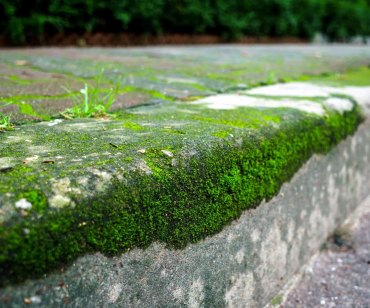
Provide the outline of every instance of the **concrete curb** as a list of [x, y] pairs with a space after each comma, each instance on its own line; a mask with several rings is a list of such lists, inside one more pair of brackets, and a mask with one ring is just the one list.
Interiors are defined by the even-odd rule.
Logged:
[[27, 281], [17, 286], [9, 286], [0, 291], [0, 297], [5, 304], [16, 307], [28, 299], [44, 307], [57, 307], [69, 303], [75, 307], [83, 305], [105, 307], [177, 307], [181, 306], [198, 307], [257, 307], [268, 303], [293, 274], [317, 251], [322, 243], [369, 194], [368, 187], [370, 171], [370, 121], [366, 120], [353, 137], [349, 137], [324, 156], [315, 156], [308, 161], [289, 183], [285, 184], [277, 197], [253, 210], [248, 211], [217, 235], [210, 237], [198, 244], [191, 244], [183, 250], [169, 250], [157, 242], [145, 250], [135, 249], [118, 257], [108, 258], [99, 254], [87, 255], [76, 260], [72, 267], [39, 280]]

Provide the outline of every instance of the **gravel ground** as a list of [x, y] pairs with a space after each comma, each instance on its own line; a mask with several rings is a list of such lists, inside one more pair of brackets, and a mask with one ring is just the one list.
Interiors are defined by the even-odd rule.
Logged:
[[349, 229], [343, 228], [337, 231], [324, 247], [322, 252], [306, 267], [302, 278], [288, 294], [285, 301], [281, 306], [285, 308], [298, 307], [370, 307], [370, 211], [360, 216], [354, 229]]

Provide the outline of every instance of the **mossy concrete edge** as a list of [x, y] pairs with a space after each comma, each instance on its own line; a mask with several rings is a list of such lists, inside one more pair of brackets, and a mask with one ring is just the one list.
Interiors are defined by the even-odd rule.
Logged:
[[[33, 164], [34, 156], [24, 158], [23, 164], [17, 164], [3, 170], [3, 180], [0, 186], [4, 214], [9, 214], [0, 227], [0, 243], [3, 248], [0, 254], [1, 283], [23, 280], [28, 277], [40, 275], [74, 260], [78, 256], [88, 252], [99, 251], [107, 255], [114, 255], [138, 247], [146, 247], [155, 241], [165, 242], [171, 248], [181, 248], [221, 231], [223, 227], [241, 215], [244, 210], [256, 207], [265, 199], [270, 199], [277, 194], [282, 184], [290, 179], [303, 163], [315, 153], [326, 153], [341, 140], [354, 132], [363, 119], [359, 105], [349, 101], [352, 110], [342, 112], [326, 109], [323, 116], [287, 108], [264, 109], [244, 108], [228, 111], [213, 111], [201, 106], [185, 104], [172, 105], [173, 110], [154, 108], [147, 117], [131, 115], [135, 122], [126, 119], [110, 122], [71, 122], [58, 126], [53, 122], [26, 126], [9, 137], [1, 152], [11, 156], [19, 154], [18, 161], [25, 152], [49, 153], [51, 144], [58, 148], [53, 158], [43, 157], [41, 164]], [[162, 139], [163, 124], [174, 118], [178, 121], [174, 126], [181, 124], [179, 130], [166, 131], [166, 140]], [[74, 163], [58, 164], [58, 160], [63, 156]], [[141, 108], [138, 115], [148, 112], [148, 108]], [[29, 132], [33, 140], [23, 139]], [[191, 140], [183, 136], [191, 132]], [[137, 151], [133, 157], [126, 154]], [[110, 133], [116, 138], [110, 141]], [[28, 141], [35, 145], [25, 146]], [[136, 147], [147, 145], [141, 149]]]
[[325, 155], [315, 155], [308, 160], [292, 178], [290, 182], [283, 185], [278, 195], [268, 202], [264, 202], [258, 207], [244, 213], [219, 233], [195, 244], [191, 244], [181, 250], [169, 250], [162, 244], [155, 242], [145, 249], [134, 249], [126, 253], [112, 257], [106, 257], [99, 253], [85, 255], [74, 261], [73, 265], [37, 280], [28, 280], [21, 284], [3, 288], [0, 292], [0, 299], [6, 305], [21, 305], [25, 299], [42, 307], [59, 307], [68, 303], [74, 306], [89, 305], [108, 307], [261, 307], [270, 301], [274, 302], [275, 295], [287, 281], [319, 248], [323, 242], [369, 194], [368, 187], [370, 171], [370, 121], [366, 120], [359, 128], [354, 136], [348, 137]]

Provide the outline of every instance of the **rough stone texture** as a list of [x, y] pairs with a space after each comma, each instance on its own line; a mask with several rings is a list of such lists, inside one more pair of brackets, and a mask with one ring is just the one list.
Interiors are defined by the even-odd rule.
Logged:
[[105, 257], [100, 254], [87, 255], [76, 260], [71, 267], [63, 269], [40, 280], [30, 280], [16, 286], [8, 286], [0, 291], [0, 297], [4, 305], [18, 306], [26, 299], [40, 301], [43, 307], [58, 307], [68, 303], [75, 307], [83, 305], [93, 305], [105, 307], [177, 307], [181, 306], [200, 307], [258, 307], [268, 302], [286, 282], [288, 278], [316, 251], [337, 225], [345, 219], [368, 194], [368, 188], [370, 169], [370, 124], [368, 120], [359, 129], [354, 137], [349, 137], [325, 156], [314, 156], [294, 177], [289, 183], [284, 185], [277, 197], [253, 210], [248, 211], [220, 233], [197, 244], [190, 245], [183, 250], [169, 250], [157, 242], [145, 250], [135, 249], [123, 255], [110, 258]]
[[281, 307], [369, 307], [370, 298], [370, 199], [369, 197], [360, 205], [361, 213], [338, 229], [322, 251], [311, 260], [308, 265], [304, 267], [300, 278], [284, 297]]

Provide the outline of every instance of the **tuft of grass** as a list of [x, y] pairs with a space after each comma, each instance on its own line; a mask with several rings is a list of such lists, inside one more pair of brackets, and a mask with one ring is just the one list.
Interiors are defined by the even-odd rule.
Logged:
[[112, 105], [116, 100], [120, 92], [120, 80], [113, 87], [109, 89], [103, 89], [102, 84], [103, 75], [104, 71], [102, 70], [99, 76], [95, 80], [95, 85], [85, 83], [84, 87], [78, 92], [73, 92], [67, 89], [66, 90], [71, 96], [74, 101], [74, 106], [61, 113], [62, 116], [68, 119], [77, 118], [88, 118], [93, 117], [98, 118], [105, 117], [109, 116], [109, 111]]
[[11, 122], [10, 116], [8, 115], [6, 115], [0, 112], [0, 131], [10, 130], [13, 129], [14, 126], [13, 125]]

